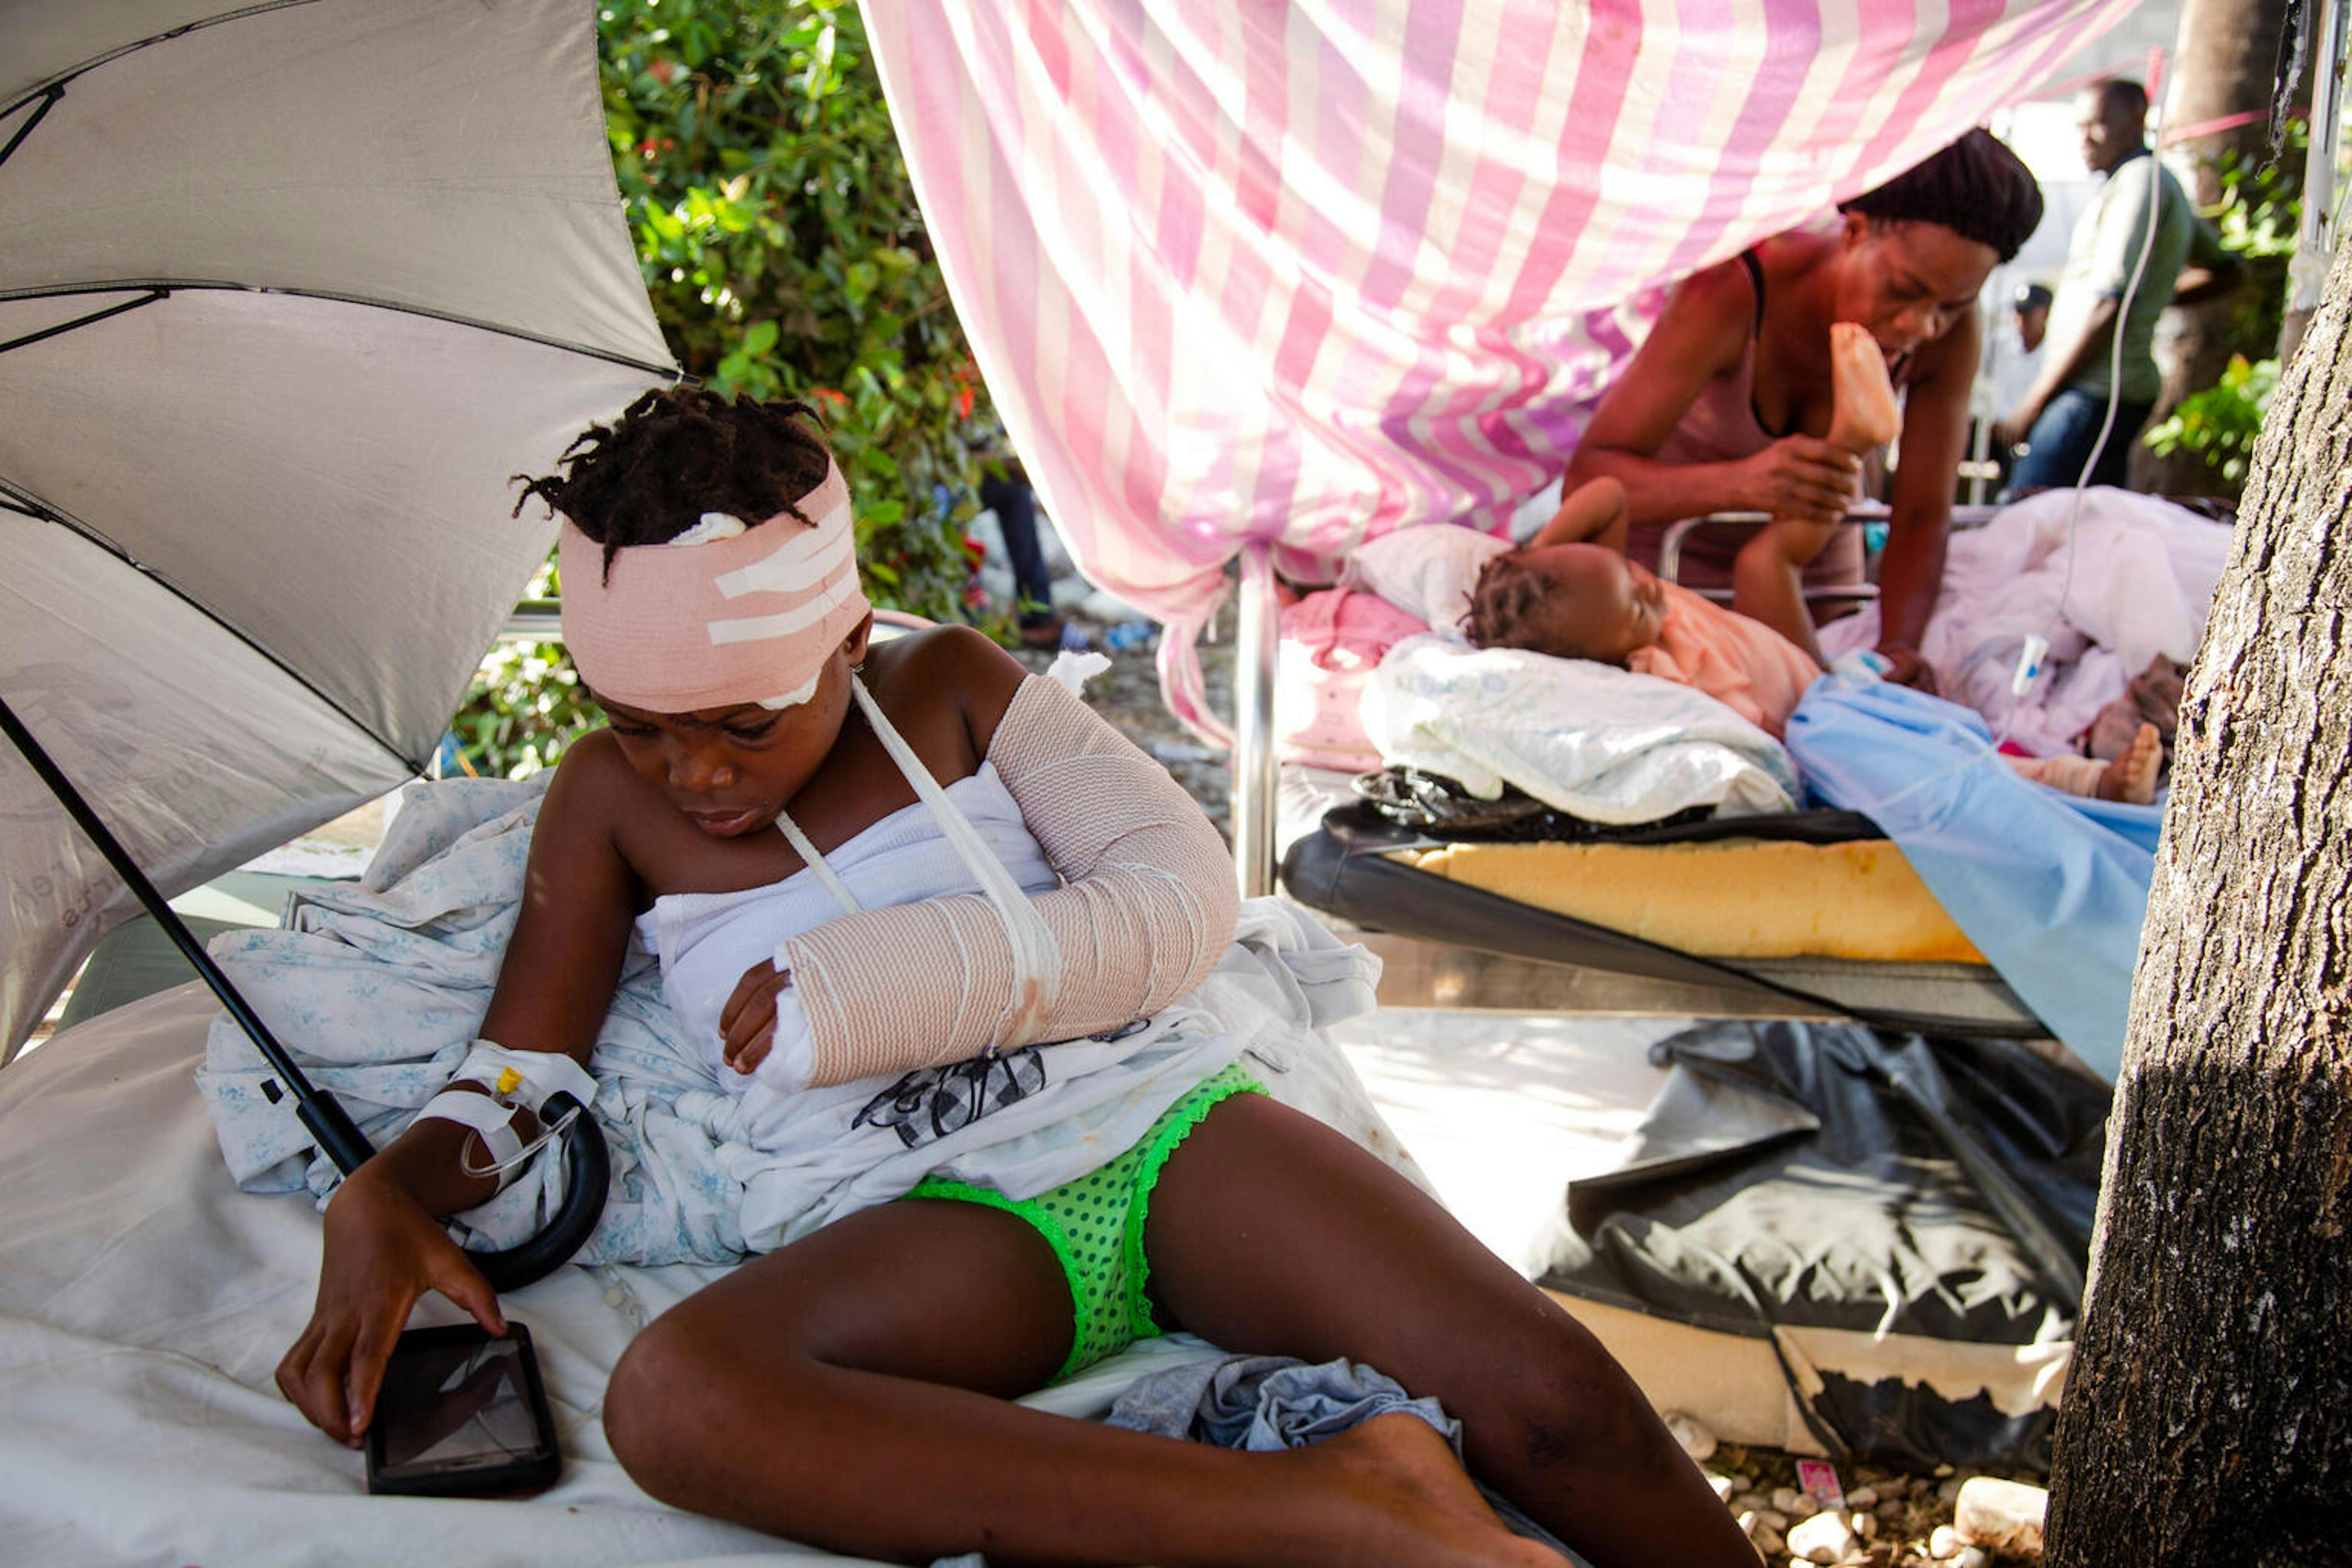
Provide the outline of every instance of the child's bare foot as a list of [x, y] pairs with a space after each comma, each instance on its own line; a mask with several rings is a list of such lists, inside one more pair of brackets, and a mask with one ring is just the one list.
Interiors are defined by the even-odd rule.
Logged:
[[1832, 404], [1832, 416], [1827, 437], [1831, 443], [1859, 454], [1891, 442], [1901, 433], [1901, 415], [1882, 350], [1866, 328], [1852, 321], [1838, 321], [1830, 328]]
[[1319, 1472], [1310, 1491], [1339, 1500], [1345, 1516], [1321, 1538], [1331, 1563], [1425, 1565], [1429, 1568], [1558, 1568], [1562, 1560], [1549, 1549], [1510, 1532], [1483, 1500], [1444, 1438], [1414, 1415], [1399, 1413], [1373, 1418], [1333, 1438], [1294, 1453], [1292, 1458]]
[[2163, 755], [2162, 742], [2153, 723], [2142, 722], [2135, 732], [2127, 749], [2106, 765], [2099, 779], [2096, 794], [2103, 800], [2146, 805], [2153, 802]]

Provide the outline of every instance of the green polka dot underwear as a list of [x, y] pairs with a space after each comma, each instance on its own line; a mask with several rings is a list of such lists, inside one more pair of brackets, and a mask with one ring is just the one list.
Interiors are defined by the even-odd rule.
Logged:
[[1164, 1163], [1213, 1107], [1236, 1093], [1267, 1093], [1264, 1085], [1234, 1063], [1201, 1082], [1162, 1113], [1137, 1143], [1096, 1171], [1030, 1199], [1013, 1199], [993, 1191], [939, 1177], [925, 1178], [907, 1196], [976, 1203], [1012, 1214], [1036, 1228], [1061, 1263], [1072, 1294], [1075, 1326], [1070, 1352], [1055, 1375], [1056, 1382], [1164, 1331], [1152, 1319], [1146, 1290], [1150, 1268], [1142, 1246], [1150, 1198]]

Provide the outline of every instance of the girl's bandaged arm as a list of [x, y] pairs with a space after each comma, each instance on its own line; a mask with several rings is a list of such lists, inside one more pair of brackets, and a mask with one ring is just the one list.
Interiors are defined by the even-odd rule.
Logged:
[[1033, 676], [1021, 685], [986, 752], [1063, 886], [1031, 899], [1061, 950], [1060, 984], [1043, 1025], [1008, 1040], [994, 1037], [1013, 1000], [1015, 960], [1000, 915], [985, 897], [972, 893], [850, 914], [784, 942], [778, 955], [805, 1011], [812, 1047], [810, 1083], [821, 1086], [969, 1059], [987, 1050], [1087, 1036], [1147, 1016], [1201, 984], [1231, 942], [1239, 902], [1230, 856], [1215, 829], [1168, 773], [1055, 680]]

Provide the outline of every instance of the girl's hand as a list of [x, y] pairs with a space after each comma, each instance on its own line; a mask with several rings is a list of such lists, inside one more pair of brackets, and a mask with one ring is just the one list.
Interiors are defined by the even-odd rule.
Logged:
[[780, 970], [771, 961], [763, 961], [746, 971], [722, 1010], [720, 1020], [724, 1061], [731, 1070], [748, 1077], [772, 1048], [777, 1018], [777, 998], [791, 984], [790, 970]]
[[401, 1186], [386, 1160], [372, 1160], [346, 1179], [326, 1208], [320, 1280], [310, 1322], [276, 1370], [279, 1389], [315, 1426], [354, 1447], [368, 1427], [388, 1359], [417, 1299], [430, 1288], [464, 1308], [488, 1331], [503, 1334], [506, 1326], [494, 1291], [437, 1221]]
[[1795, 521], [1833, 523], [1841, 519], [1857, 494], [1862, 460], [1856, 454], [1824, 440], [1801, 435], [1783, 437], [1738, 463], [1745, 504]]

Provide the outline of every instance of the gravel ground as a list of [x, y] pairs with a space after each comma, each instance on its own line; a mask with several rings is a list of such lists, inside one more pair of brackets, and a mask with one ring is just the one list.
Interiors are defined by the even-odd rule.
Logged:
[[1862, 1463], [1839, 1473], [1844, 1508], [1836, 1510], [1843, 1526], [1815, 1523], [1800, 1541], [1822, 1533], [1848, 1545], [1842, 1554], [1825, 1547], [1812, 1559], [1792, 1554], [1789, 1533], [1827, 1510], [1822, 1500], [1800, 1490], [1795, 1459], [1779, 1451], [1727, 1446], [1715, 1451], [1703, 1465], [1770, 1568], [1806, 1568], [1811, 1562], [1841, 1563], [1874, 1568], [1973, 1568], [2038, 1562], [2040, 1553], [1991, 1552], [1959, 1540], [1954, 1526], [1956, 1501], [1963, 1484], [1979, 1473], [2041, 1485], [2040, 1479], [2015, 1472], [1986, 1472], [1939, 1466], [1930, 1472], [1913, 1472]]

